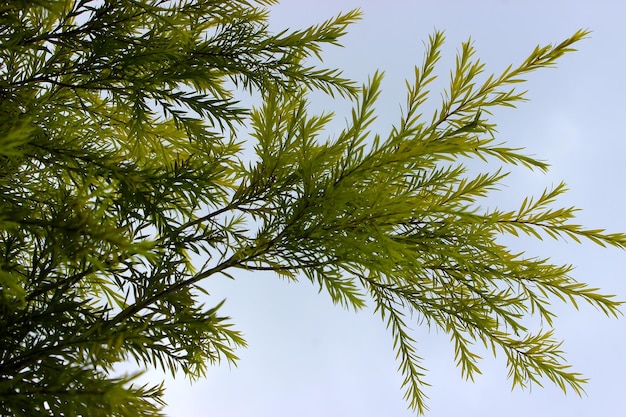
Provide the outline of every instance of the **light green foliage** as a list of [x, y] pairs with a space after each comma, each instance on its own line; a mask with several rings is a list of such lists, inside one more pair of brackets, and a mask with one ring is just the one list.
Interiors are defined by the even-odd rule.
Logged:
[[[408, 402], [416, 410], [424, 412], [424, 373], [409, 326], [421, 321], [449, 333], [463, 377], [472, 379], [479, 370], [474, 341], [506, 357], [512, 384], [526, 386], [546, 378], [563, 388], [580, 392], [584, 377], [569, 370], [550, 329], [533, 333], [524, 326], [526, 316], [536, 314], [551, 326], [550, 296], [572, 303], [585, 300], [609, 315], [617, 315], [619, 303], [568, 276], [571, 268], [515, 253], [497, 241], [505, 234], [589, 239], [601, 245], [626, 246], [626, 235], [583, 228], [572, 223], [575, 208], [553, 208], [553, 202], [566, 189], [562, 184], [535, 199], [526, 198], [517, 212], [481, 211], [476, 204], [506, 178], [500, 170], [471, 177], [459, 160], [470, 156], [545, 170], [546, 164], [495, 141], [491, 110], [498, 106], [512, 106], [525, 98], [514, 87], [528, 72], [551, 65], [586, 34], [580, 31], [559, 45], [537, 48], [520, 66], [507, 68], [501, 75], [485, 77], [470, 42], [462, 45], [442, 103], [430, 118], [422, 115], [444, 38], [438, 31], [430, 39], [423, 62], [407, 86], [407, 102], [399, 121], [386, 136], [369, 133], [383, 75], [376, 73], [360, 91], [338, 71], [310, 66], [325, 44], [335, 44], [359, 15], [355, 10], [305, 30], [272, 34], [266, 25], [268, 1], [58, 1], [50, 2], [5, 2], [0, 8], [0, 415], [155, 416], [162, 405], [163, 386], [133, 386], [134, 376], [111, 377], [116, 365], [129, 359], [174, 373], [180, 369], [192, 379], [202, 377], [211, 363], [236, 361], [235, 349], [246, 343], [219, 310], [222, 305], [204, 307], [206, 279], [221, 274], [235, 278], [238, 270], [270, 270], [290, 279], [305, 277], [329, 293], [334, 302], [357, 310], [372, 301], [392, 333]], [[333, 114], [311, 115], [307, 111], [309, 89], [357, 100], [346, 129], [326, 140], [321, 135]], [[262, 93], [262, 105], [254, 109], [240, 108], [232, 85]], [[253, 162], [242, 162], [245, 149], [257, 152]]]

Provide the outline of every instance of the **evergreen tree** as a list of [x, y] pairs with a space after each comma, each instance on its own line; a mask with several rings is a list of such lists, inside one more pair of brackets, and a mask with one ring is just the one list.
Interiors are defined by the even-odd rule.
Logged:
[[[552, 331], [533, 332], [524, 326], [524, 317], [536, 314], [551, 326], [550, 297], [556, 297], [575, 305], [581, 299], [616, 317], [620, 303], [569, 276], [572, 267], [516, 254], [497, 240], [504, 234], [582, 240], [624, 248], [626, 236], [582, 227], [572, 223], [576, 208], [556, 208], [552, 205], [565, 188], [563, 183], [535, 198], [525, 198], [517, 211], [482, 210], [476, 203], [501, 183], [507, 173], [497, 169], [472, 177], [460, 161], [468, 156], [545, 171], [547, 164], [496, 142], [491, 109], [524, 101], [524, 94], [514, 88], [530, 71], [551, 66], [587, 33], [581, 31], [559, 44], [537, 48], [519, 65], [487, 78], [470, 42], [462, 44], [440, 107], [429, 117], [422, 114], [445, 36], [438, 31], [430, 37], [423, 62], [407, 86], [407, 101], [397, 124], [385, 135], [369, 133], [383, 75], [377, 73], [360, 89], [338, 71], [310, 65], [326, 44], [334, 45], [360, 14], [355, 10], [304, 30], [272, 33], [267, 24], [269, 0], [63, 0], [26, 2], [14, 0], [0, 4], [0, 414], [20, 416], [160, 416], [164, 387], [132, 384], [137, 375], [114, 376], [115, 366], [127, 360], [200, 379], [214, 362], [236, 362], [235, 349], [246, 343], [200, 284], [211, 276], [224, 275], [235, 279], [238, 270], [269, 270], [294, 281], [305, 278], [327, 292], [334, 302], [355, 310], [372, 301], [391, 332], [410, 407], [424, 412], [424, 373], [406, 317], [449, 332], [463, 376], [470, 379], [479, 371], [472, 343], [477, 341], [505, 356], [513, 385], [526, 386], [546, 378], [565, 390], [581, 391], [584, 377], [569, 370]], [[333, 114], [308, 114], [310, 90], [349, 98], [356, 103], [346, 129], [325, 139], [320, 137]], [[247, 91], [260, 93], [262, 105], [251, 109], [240, 106], [236, 96]], [[244, 162], [244, 150], [255, 150], [253, 162]]]

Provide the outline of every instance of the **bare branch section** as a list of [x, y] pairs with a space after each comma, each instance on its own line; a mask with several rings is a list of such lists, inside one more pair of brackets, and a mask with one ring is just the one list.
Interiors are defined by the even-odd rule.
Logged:
[[[534, 332], [523, 326], [528, 315], [538, 314], [548, 326], [552, 326], [551, 297], [573, 304], [586, 301], [608, 315], [618, 316], [619, 301], [571, 278], [571, 267], [514, 253], [496, 241], [502, 234], [571, 239], [624, 248], [626, 236], [574, 224], [575, 209], [555, 206], [564, 184], [524, 201], [516, 212], [480, 211], [476, 203], [507, 178], [501, 167], [470, 177], [459, 160], [467, 156], [545, 170], [547, 164], [496, 141], [491, 109], [500, 106], [512, 107], [525, 98], [516, 88], [529, 72], [552, 65], [587, 34], [580, 31], [560, 44], [537, 48], [521, 64], [487, 77], [470, 41], [462, 45], [440, 107], [427, 118], [421, 108], [430, 98], [444, 36], [438, 31], [429, 38], [423, 62], [407, 85], [406, 106], [388, 134], [370, 132], [383, 76], [377, 72], [360, 90], [337, 69], [321, 68], [317, 62], [325, 46], [336, 45], [360, 13], [351, 11], [304, 30], [271, 33], [267, 23], [269, 1], [58, 0], [46, 2], [7, 1], [0, 8], [0, 415], [158, 416], [163, 405], [163, 386], [133, 386], [135, 375], [113, 378], [110, 372], [125, 359], [194, 378], [202, 377], [211, 363], [237, 361], [236, 349], [246, 343], [207, 292], [207, 279], [221, 274], [235, 279], [240, 270], [268, 270], [293, 280], [307, 278], [339, 304], [358, 310], [371, 301], [390, 330], [409, 407], [424, 413], [426, 374], [410, 327], [422, 321], [449, 333], [462, 375], [471, 380], [479, 371], [476, 341], [505, 356], [513, 385], [527, 386], [547, 379], [564, 389], [580, 392], [585, 378], [569, 370], [550, 328]], [[308, 93], [311, 89], [355, 100], [347, 127], [325, 141], [321, 136], [333, 114], [308, 114]], [[263, 103], [257, 108], [242, 108], [231, 85], [262, 93]], [[241, 162], [246, 140], [257, 153], [253, 163]]]

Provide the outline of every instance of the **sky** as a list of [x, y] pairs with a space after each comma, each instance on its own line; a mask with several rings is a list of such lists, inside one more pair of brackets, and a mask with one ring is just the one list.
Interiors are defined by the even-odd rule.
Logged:
[[[528, 77], [529, 101], [518, 108], [496, 113], [500, 139], [552, 164], [548, 174], [516, 171], [506, 180], [507, 187], [492, 196], [489, 204], [508, 207], [564, 179], [571, 190], [559, 202], [564, 206], [575, 205], [583, 209], [578, 216], [579, 224], [626, 232], [626, 217], [623, 213], [626, 144], [624, 127], [626, 87], [622, 77], [626, 74], [626, 1], [405, 0], [369, 1], [365, 0], [323, 1], [286, 0], [272, 9], [271, 25], [277, 32], [286, 28], [298, 29], [320, 22], [340, 12], [360, 7], [364, 15], [343, 40], [344, 48], [328, 48], [324, 54], [324, 65], [343, 69], [346, 75], [362, 83], [377, 69], [384, 70], [383, 94], [377, 107], [381, 132], [397, 119], [404, 96], [404, 80], [411, 77], [414, 65], [420, 64], [428, 35], [436, 29], [445, 30], [447, 39], [438, 73], [446, 78], [459, 45], [470, 37], [489, 73], [501, 71], [509, 64], [521, 62], [537, 44], [558, 43], [580, 28], [593, 30], [589, 38], [578, 44], [578, 52], [562, 57], [557, 69], [543, 70]], [[206, 378], [191, 384], [182, 377], [167, 380], [168, 416], [341, 417], [415, 416], [403, 399], [390, 333], [370, 308], [355, 314], [335, 305], [306, 280], [291, 284], [269, 274], [238, 274], [235, 281], [215, 277], [204, 286], [212, 293], [208, 303], [227, 302], [220, 312], [229, 315], [245, 336], [250, 347], [238, 351], [240, 358], [237, 368], [224, 365], [212, 367]], [[565, 395], [547, 380], [543, 388], [536, 386], [530, 391], [511, 390], [504, 358], [486, 356], [480, 364], [483, 374], [473, 382], [464, 381], [454, 363], [453, 349], [446, 334], [415, 325], [415, 333], [430, 385], [426, 390], [430, 417], [473, 416], [489, 417], [622, 416], [626, 414], [626, 319], [608, 319], [595, 309], [581, 305], [579, 310], [555, 302], [557, 336], [565, 340], [564, 349], [571, 365], [590, 379], [582, 399], [572, 393]], [[611, 248], [603, 249], [590, 243], [513, 241], [510, 245], [575, 266], [574, 277], [626, 300], [626, 252]], [[337, 116], [340, 123], [348, 116], [347, 111]]]

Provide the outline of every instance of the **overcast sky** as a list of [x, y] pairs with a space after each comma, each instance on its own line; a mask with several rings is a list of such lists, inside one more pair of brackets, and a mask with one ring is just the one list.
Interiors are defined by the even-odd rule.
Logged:
[[[624, 204], [626, 96], [626, 1], [520, 1], [441, 1], [291, 0], [274, 7], [271, 22], [274, 29], [297, 28], [320, 22], [340, 12], [360, 7], [365, 19], [353, 26], [344, 40], [345, 48], [329, 48], [324, 55], [326, 66], [342, 68], [348, 76], [362, 82], [377, 69], [385, 70], [384, 92], [378, 107], [381, 131], [398, 118], [400, 104], [404, 102], [404, 79], [411, 77], [414, 65], [421, 63], [424, 42], [435, 28], [446, 31], [447, 41], [438, 74], [445, 78], [459, 44], [471, 36], [487, 71], [497, 72], [524, 59], [537, 44], [560, 42], [581, 27], [594, 31], [590, 38], [578, 44], [579, 52], [564, 57], [557, 68], [533, 74], [526, 86], [530, 100], [516, 109], [498, 112], [499, 139], [521, 147], [553, 164], [548, 175], [516, 171], [503, 191], [492, 196], [490, 204], [510, 207], [527, 195], [541, 193], [545, 187], [565, 179], [571, 190], [561, 201], [564, 206], [574, 204], [583, 209], [578, 218], [586, 226], [626, 232]], [[336, 306], [307, 281], [288, 283], [268, 274], [241, 275], [234, 281], [215, 277], [206, 286], [212, 294], [209, 304], [228, 298], [222, 312], [231, 316], [238, 329], [244, 332], [250, 348], [240, 351], [239, 367], [232, 369], [225, 365], [211, 369], [207, 378], [192, 385], [182, 378], [167, 381], [168, 414], [173, 417], [201, 416], [300, 417], [345, 417], [412, 416], [403, 399], [391, 339], [379, 317], [368, 310], [356, 314]], [[452, 347], [444, 334], [417, 327], [415, 334], [432, 386], [426, 389], [431, 417], [474, 416], [489, 417], [626, 416], [626, 318], [612, 320], [583, 305], [580, 311], [556, 303], [558, 336], [566, 340], [564, 348], [573, 367], [591, 379], [582, 399], [572, 393], [566, 396], [546, 381], [545, 388], [512, 391], [506, 376], [505, 359], [485, 357], [481, 364], [483, 373], [474, 383], [464, 381], [454, 364]], [[626, 299], [626, 252], [599, 248], [591, 244], [510, 242], [534, 254], [553, 257], [556, 262], [576, 264], [575, 277]], [[348, 114], [339, 114], [340, 124]]]

